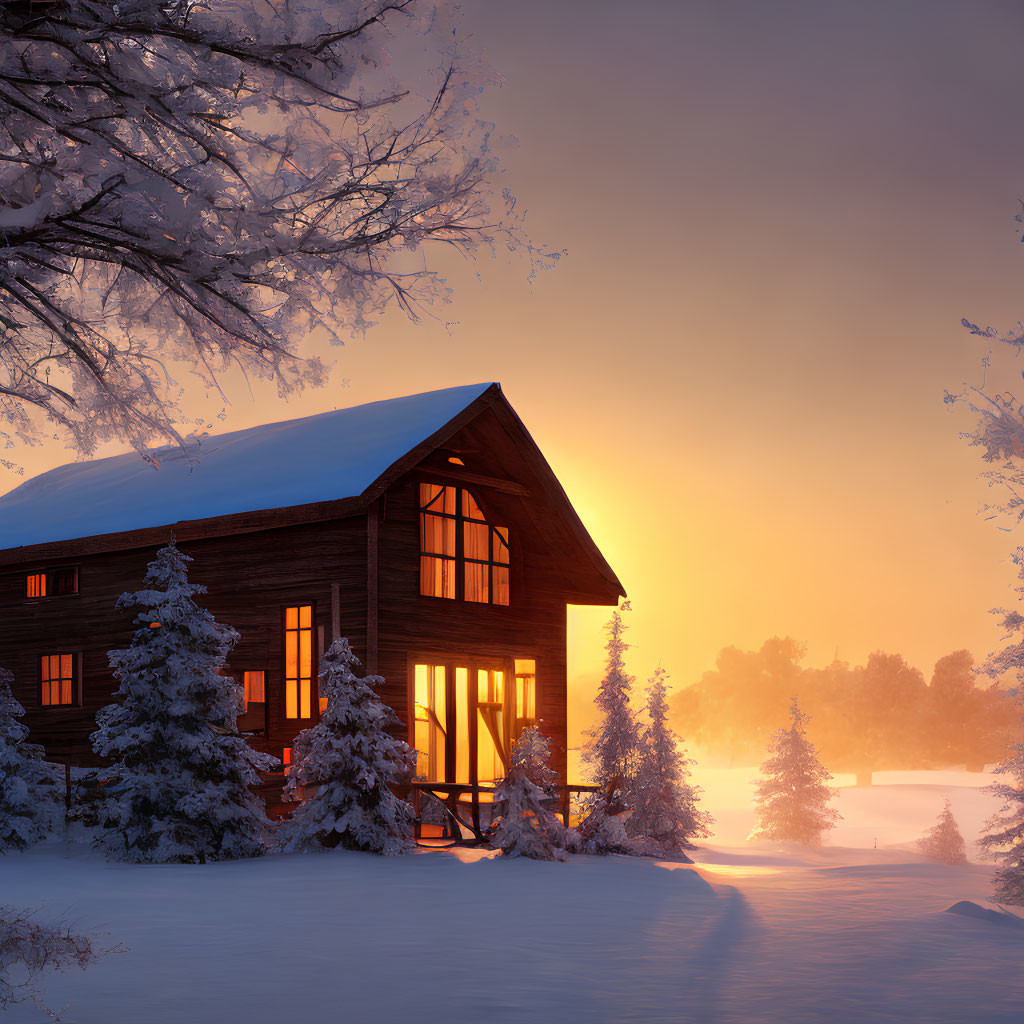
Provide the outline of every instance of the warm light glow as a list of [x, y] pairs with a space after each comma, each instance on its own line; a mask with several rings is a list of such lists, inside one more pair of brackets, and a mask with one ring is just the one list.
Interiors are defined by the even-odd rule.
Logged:
[[285, 718], [310, 718], [312, 714], [312, 605], [288, 607], [285, 614]]
[[[699, 872], [705, 872], [730, 877], [752, 877], [774, 875], [779, 873], [779, 868], [762, 865], [746, 864], [701, 864], [694, 865]], [[666, 862], [657, 864], [661, 867], [670, 868], [671, 864]]]
[[246, 709], [250, 702], [265, 703], [265, 673], [261, 671], [245, 671], [243, 675], [244, 701]]
[[73, 686], [74, 656], [70, 654], [43, 655], [40, 660], [41, 703], [45, 706], [73, 705]]
[[[476, 499], [467, 489], [438, 484], [420, 483], [420, 593], [425, 596], [453, 599], [460, 597], [469, 602], [509, 605], [509, 533], [507, 528], [493, 526], [488, 523]], [[461, 580], [456, 572], [460, 561], [462, 565]]]
[[414, 669], [415, 720], [414, 735], [414, 745], [417, 756], [416, 775], [428, 781], [448, 781], [446, 777], [447, 703], [445, 665], [417, 664]]
[[26, 597], [31, 598], [38, 598], [46, 596], [46, 581], [45, 574], [40, 573], [27, 576], [26, 581]]

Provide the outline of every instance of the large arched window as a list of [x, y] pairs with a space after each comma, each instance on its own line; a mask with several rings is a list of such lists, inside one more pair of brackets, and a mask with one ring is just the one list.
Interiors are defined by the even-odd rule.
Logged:
[[429, 596], [500, 605], [509, 604], [509, 533], [507, 528], [490, 524], [470, 491], [462, 487], [427, 483], [420, 483], [420, 593]]

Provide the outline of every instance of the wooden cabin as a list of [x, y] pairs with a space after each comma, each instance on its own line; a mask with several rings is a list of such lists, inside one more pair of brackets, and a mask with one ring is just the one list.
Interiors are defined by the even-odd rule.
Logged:
[[625, 591], [582, 525], [547, 462], [496, 384], [479, 384], [393, 399], [201, 439], [155, 452], [156, 470], [135, 453], [57, 468], [32, 479], [0, 498], [0, 665], [11, 669], [32, 737], [54, 761], [83, 766], [97, 763], [89, 742], [97, 710], [110, 702], [115, 688], [106, 652], [131, 644], [131, 615], [114, 610], [119, 594], [141, 588], [147, 565], [174, 533], [180, 548], [194, 559], [189, 578], [209, 588], [204, 603], [217, 618], [242, 634], [227, 668], [244, 685], [246, 705], [238, 724], [253, 746], [289, 760], [293, 736], [318, 720], [317, 667], [319, 654], [336, 636], [346, 636], [368, 672], [385, 676], [382, 695], [408, 725], [408, 740], [418, 750], [418, 774], [431, 782], [485, 784], [501, 776], [507, 751], [525, 724], [539, 722], [552, 744], [552, 766], [566, 779], [566, 605], [614, 605]]

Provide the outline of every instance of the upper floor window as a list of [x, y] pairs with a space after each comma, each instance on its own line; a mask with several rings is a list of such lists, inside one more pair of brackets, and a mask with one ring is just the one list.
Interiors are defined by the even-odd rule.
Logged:
[[420, 594], [430, 596], [501, 605], [509, 604], [509, 532], [507, 528], [490, 524], [470, 491], [462, 487], [425, 483], [420, 483]]
[[30, 598], [39, 598], [74, 594], [78, 592], [78, 573], [75, 567], [64, 567], [28, 574], [25, 579], [25, 597]]

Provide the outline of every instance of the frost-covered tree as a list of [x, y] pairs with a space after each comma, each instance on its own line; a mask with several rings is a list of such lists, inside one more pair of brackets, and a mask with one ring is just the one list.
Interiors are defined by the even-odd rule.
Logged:
[[[448, 292], [424, 255], [434, 242], [463, 251], [522, 245], [521, 223], [508, 194], [496, 195], [492, 127], [477, 118], [476, 97], [496, 76], [459, 40], [455, 4], [430, 0], [217, 0], [61, 0], [0, 3], [0, 427], [31, 440], [49, 420], [83, 453], [108, 436], [125, 439], [141, 451], [153, 436], [177, 440], [175, 363], [214, 390], [218, 371], [237, 363], [250, 375], [274, 380], [282, 394], [325, 379], [321, 363], [298, 357], [294, 342], [312, 333], [338, 344], [344, 334], [365, 329], [390, 301], [409, 313]], [[537, 265], [555, 258], [526, 247]]]
[[589, 811], [579, 824], [578, 831], [579, 841], [571, 846], [571, 852], [579, 852], [602, 855], [609, 854], [640, 855], [648, 852], [643, 845], [630, 838], [626, 830], [625, 821], [627, 817], [627, 811], [613, 799], [599, 799], [591, 803]]
[[1001, 800], [1000, 812], [986, 824], [985, 834], [977, 841], [985, 852], [999, 863], [994, 879], [995, 897], [999, 902], [1024, 906], [1024, 744], [1016, 744], [1007, 758], [995, 768], [996, 773], [1009, 777], [1009, 781], [1000, 781], [986, 788]]
[[411, 844], [413, 813], [410, 805], [396, 796], [390, 786], [412, 775], [416, 753], [404, 742], [394, 737], [388, 730], [401, 724], [392, 709], [383, 703], [376, 691], [385, 681], [379, 676], [356, 677], [352, 669], [360, 664], [345, 638], [336, 639], [320, 661], [319, 692], [328, 702], [317, 725], [300, 733], [293, 743], [293, 764], [283, 795], [286, 800], [301, 800], [303, 788], [316, 789], [296, 810], [288, 826], [284, 846], [288, 850], [338, 846], [381, 854], [403, 853]]
[[262, 801], [249, 788], [260, 780], [256, 770], [271, 768], [277, 760], [254, 751], [236, 732], [237, 713], [241, 703], [240, 686], [220, 672], [239, 635], [194, 602], [207, 588], [188, 582], [187, 563], [192, 560], [180, 552], [173, 541], [149, 563], [144, 589], [119, 597], [117, 609], [138, 608], [131, 647], [108, 653], [120, 700], [100, 710], [92, 740], [95, 752], [111, 761], [106, 777], [100, 844], [112, 857], [137, 862], [200, 862], [257, 856], [265, 852], [269, 826]]
[[0, 667], [0, 853], [22, 849], [42, 838], [53, 828], [58, 816], [58, 796], [54, 768], [43, 761], [43, 747], [25, 742], [30, 730], [19, 721], [25, 711], [12, 694], [13, 674]]
[[631, 610], [629, 602], [623, 602], [605, 628], [608, 635], [606, 668], [595, 702], [601, 713], [601, 719], [589, 733], [583, 752], [583, 759], [590, 769], [593, 782], [603, 787], [598, 802], [614, 798], [630, 806], [632, 784], [639, 758], [640, 743], [638, 722], [629, 702], [634, 678], [626, 672], [624, 656], [629, 646], [624, 640], [625, 626], [620, 612]]
[[553, 797], [552, 788], [558, 776], [549, 766], [550, 743], [537, 728], [526, 727], [513, 748], [507, 773], [495, 791], [493, 808], [495, 819], [489, 845], [501, 850], [504, 856], [544, 860], [565, 859], [567, 846], [576, 848], [579, 837], [565, 827], [549, 806]]
[[689, 782], [689, 766], [695, 763], [679, 749], [679, 739], [668, 723], [669, 706], [667, 696], [666, 671], [659, 667], [649, 681], [647, 707], [648, 723], [644, 730], [638, 767], [633, 785], [633, 812], [625, 821], [626, 832], [635, 839], [646, 840], [660, 855], [673, 855], [684, 849], [693, 849], [692, 837], [708, 837], [713, 819], [709, 813], [698, 808], [697, 803], [701, 790]]
[[835, 827], [840, 817], [837, 811], [826, 806], [835, 793], [826, 783], [832, 778], [817, 758], [815, 748], [804, 733], [808, 717], [800, 709], [795, 698], [791, 702], [791, 725], [775, 732], [769, 750], [769, 757], [761, 766], [762, 777], [756, 787], [756, 804], [758, 823], [750, 837], [793, 841], [807, 845], [821, 845], [823, 833]]
[[964, 840], [958, 828], [952, 812], [950, 800], [946, 799], [943, 810], [940, 814], [937, 822], [917, 843], [919, 850], [930, 860], [950, 865], [962, 865], [967, 863]]

